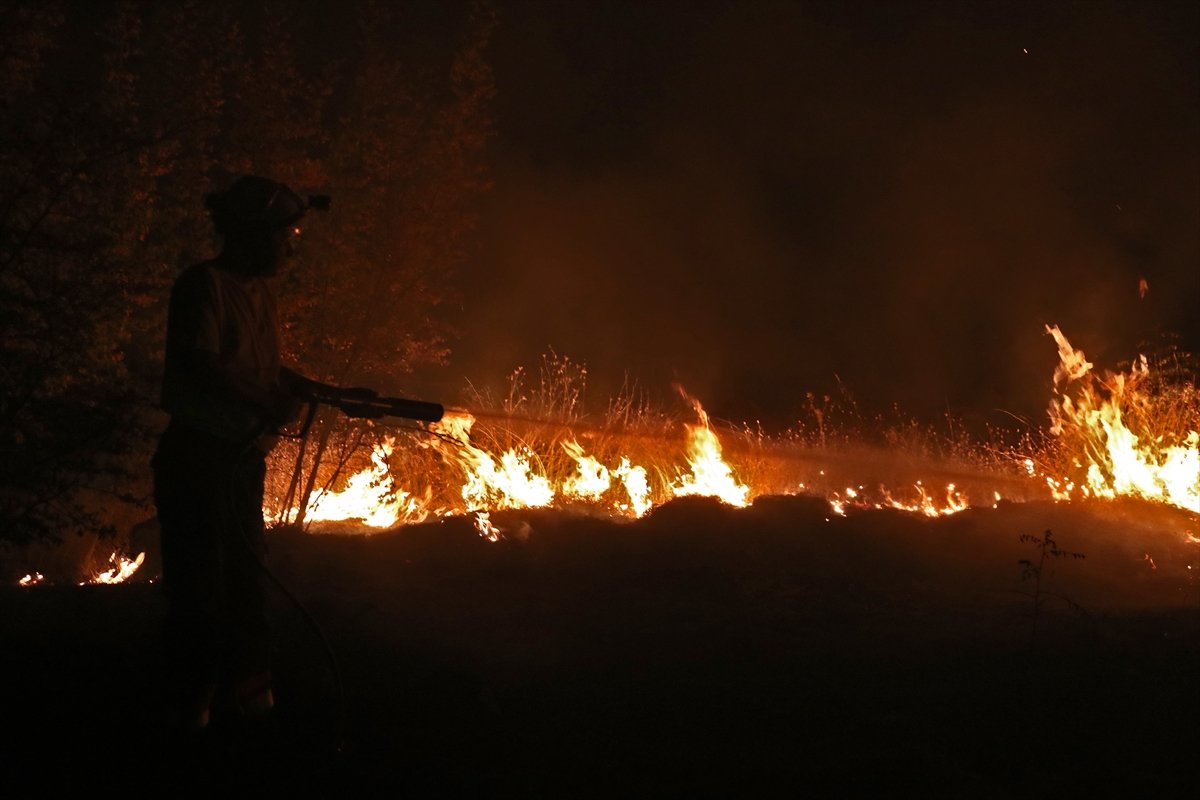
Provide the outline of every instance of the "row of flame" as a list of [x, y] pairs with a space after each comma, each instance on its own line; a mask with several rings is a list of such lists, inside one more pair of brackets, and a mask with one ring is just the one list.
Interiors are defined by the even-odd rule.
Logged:
[[[1032, 458], [1023, 460], [1029, 478], [1043, 480], [1053, 499], [1139, 497], [1200, 513], [1200, 433], [1190, 431], [1171, 444], [1131, 430], [1122, 418], [1122, 407], [1132, 401], [1149, 370], [1144, 358], [1134, 365], [1129, 376], [1117, 374], [1104, 381], [1095, 379], [1082, 351], [1075, 350], [1057, 327], [1046, 327], [1059, 346], [1060, 363], [1055, 375], [1056, 396], [1050, 407], [1053, 434], [1060, 435], [1070, 428], [1087, 446], [1075, 456], [1075, 466], [1086, 469], [1086, 479], [1079, 481], [1038, 471]], [[432, 443], [446, 459], [458, 464], [463, 472], [462, 498], [468, 512], [474, 513], [480, 533], [495, 540], [499, 534], [487, 515], [495, 509], [548, 507], [557, 499], [607, 505], [610, 511], [639, 518], [653, 506], [646, 469], [623, 456], [615, 467], [607, 467], [572, 440], [561, 445], [576, 463], [576, 473], [557, 486], [533, 468], [534, 454], [511, 448], [498, 458], [469, 442], [473, 418], [468, 414], [448, 415], [434, 430], [443, 436]], [[321, 491], [312, 498], [307, 516], [316, 523], [355, 519], [370, 527], [387, 528], [406, 522], [419, 522], [439, 512], [428, 510], [418, 498], [395, 487], [386, 464], [393, 442], [387, 439], [376, 446], [372, 467], [353, 476], [341, 492]], [[701, 405], [689, 397], [699, 421], [688, 426], [687, 471], [681, 471], [670, 488], [672, 496], [699, 495], [716, 497], [733, 506], [745, 506], [756, 493], [738, 480], [722, 455], [721, 445]], [[826, 496], [833, 513], [844, 515], [848, 508], [892, 508], [935, 517], [959, 512], [976, 503], [952, 483], [934, 492], [917, 480], [914, 495], [902, 500], [884, 487], [877, 499], [868, 500], [861, 487], [849, 487]], [[987, 503], [992, 506], [1001, 499], [1000, 492], [991, 491]], [[1077, 389], [1074, 398], [1064, 392], [1068, 382]]]
[[[1144, 358], [1135, 363], [1129, 374], [1096, 379], [1082, 351], [1075, 350], [1057, 327], [1046, 327], [1058, 345], [1060, 362], [1054, 377], [1056, 396], [1050, 408], [1053, 435], [1070, 431], [1085, 444], [1073, 463], [1086, 477], [1077, 480], [1041, 473], [1031, 457], [1023, 461], [1028, 478], [1044, 481], [1053, 499], [1139, 497], [1200, 513], [1200, 433], [1192, 429], [1171, 442], [1129, 429], [1120, 409], [1132, 401], [1148, 402], [1137, 395], [1149, 369]], [[549, 507], [557, 500], [603, 505], [612, 513], [638, 519], [654, 507], [647, 470], [623, 456], [615, 466], [606, 466], [573, 440], [561, 444], [576, 465], [576, 473], [556, 486], [533, 467], [534, 454], [513, 448], [498, 457], [471, 443], [470, 434], [474, 419], [467, 413], [454, 413], [431, 427], [439, 435], [429, 443], [449, 462], [458, 465], [464, 476], [460, 495], [480, 534], [495, 542], [502, 534], [489, 517], [494, 510]], [[368, 528], [384, 529], [448, 513], [428, 508], [420, 498], [395, 486], [387, 464], [394, 442], [387, 438], [375, 446], [370, 467], [350, 477], [342, 491], [321, 490], [312, 495], [306, 517], [313, 522], [355, 521]], [[701, 404], [690, 398], [698, 423], [688, 425], [687, 471], [681, 470], [669, 488], [673, 497], [694, 495], [715, 497], [732, 506], [745, 507], [756, 493], [738, 479], [723, 457], [721, 445]], [[826, 496], [832, 512], [844, 516], [849, 508], [892, 508], [934, 517], [957, 513], [977, 504], [952, 483], [935, 492], [917, 480], [914, 497], [899, 499], [886, 489], [869, 501], [861, 487], [849, 487]], [[110, 567], [94, 576], [91, 583], [117, 583], [125, 580], [140, 567], [145, 554], [129, 560], [113, 553]], [[35, 583], [42, 577], [34, 572], [20, 581], [23, 586]], [[987, 505], [1000, 502], [1001, 493], [992, 491]], [[1068, 383], [1076, 389], [1073, 397], [1064, 391]]]

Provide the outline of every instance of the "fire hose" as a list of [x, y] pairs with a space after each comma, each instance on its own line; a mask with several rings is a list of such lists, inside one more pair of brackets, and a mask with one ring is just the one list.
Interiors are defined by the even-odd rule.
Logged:
[[316, 385], [305, 390], [308, 410], [301, 436], [305, 434], [310, 426], [318, 407], [323, 404], [335, 407], [351, 418], [380, 419], [384, 417], [394, 417], [425, 422], [438, 422], [444, 417], [445, 409], [442, 404], [397, 397], [383, 397], [368, 389], [343, 389], [321, 385]]

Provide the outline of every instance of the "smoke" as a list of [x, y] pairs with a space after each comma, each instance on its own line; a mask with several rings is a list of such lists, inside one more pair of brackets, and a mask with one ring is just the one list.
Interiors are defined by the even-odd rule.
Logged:
[[[1087, 4], [1049, 8], [1001, 4], [773, 4], [579, 4], [504, 6], [494, 54], [500, 95], [496, 187], [484, 215], [483, 253], [468, 277], [465, 330], [450, 371], [487, 381], [551, 348], [588, 364], [597, 395], [631, 376], [664, 399], [673, 380], [699, 395], [716, 416], [783, 424], [799, 415], [806, 392], [831, 393], [840, 382], [875, 408], [896, 403], [919, 415], [948, 411], [1000, 423], [997, 409], [1041, 420], [1056, 355], [1042, 324], [1054, 321], [1102, 364], [1128, 358], [1160, 329], [1179, 331], [1200, 349], [1191, 306], [1200, 292], [1197, 273], [1200, 141], [1195, 48], [1186, 40], [1198, 12], [1160, 5]], [[1137, 299], [1142, 277], [1151, 294]]]

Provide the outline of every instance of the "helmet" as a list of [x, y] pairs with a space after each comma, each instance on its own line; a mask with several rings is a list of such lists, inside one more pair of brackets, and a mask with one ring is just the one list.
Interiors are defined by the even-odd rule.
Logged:
[[210, 211], [218, 233], [225, 235], [251, 234], [275, 231], [295, 224], [305, 213], [308, 206], [302, 198], [284, 184], [257, 176], [248, 175], [240, 178], [226, 191], [209, 194], [206, 198], [206, 205]]

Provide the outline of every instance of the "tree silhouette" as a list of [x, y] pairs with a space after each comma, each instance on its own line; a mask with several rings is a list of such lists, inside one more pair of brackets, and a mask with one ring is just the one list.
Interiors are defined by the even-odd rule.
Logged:
[[[17, 541], [72, 531], [111, 528], [146, 512], [149, 452], [164, 420], [156, 408], [168, 287], [181, 268], [216, 252], [201, 197], [242, 172], [269, 175], [304, 190], [333, 192], [335, 213], [305, 233], [296, 269], [280, 281], [286, 358], [315, 377], [396, 388], [403, 375], [446, 356], [450, 333], [435, 310], [453, 295], [453, 273], [469, 252], [473, 200], [487, 185], [483, 151], [491, 129], [488, 105], [493, 81], [484, 56], [493, 18], [483, 5], [449, 22], [458, 35], [441, 46], [411, 47], [423, 33], [408, 22], [408, 5], [354, 3], [319, 18], [282, 2], [249, 8], [194, 2], [129, 4], [8, 3], [0, 7], [0, 341], [0, 537]], [[324, 419], [319, 435], [328, 441], [337, 426]]]

